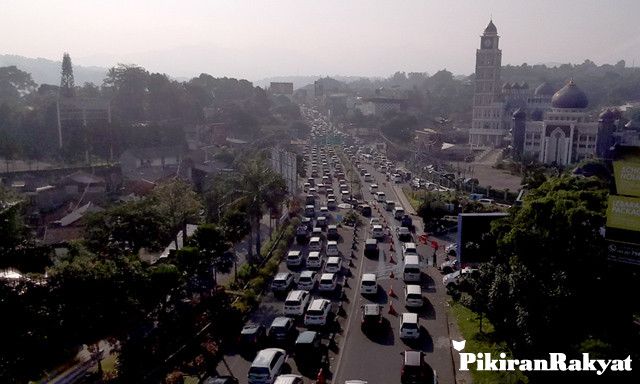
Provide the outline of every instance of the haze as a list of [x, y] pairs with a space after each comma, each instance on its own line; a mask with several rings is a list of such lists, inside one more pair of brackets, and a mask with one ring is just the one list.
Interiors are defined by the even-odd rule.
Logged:
[[253, 80], [280, 75], [342, 75], [387, 76], [396, 71], [432, 72], [445, 68], [457, 74], [473, 73], [474, 55], [482, 31], [492, 16], [501, 37], [503, 64], [578, 63], [590, 58], [597, 63], [614, 63], [622, 59], [630, 66], [640, 62], [640, 25], [637, 21], [640, 5], [637, 0], [601, 1], [559, 0], [529, 1], [411, 1], [339, 0], [308, 1], [292, 0], [268, 1], [105, 1], [89, 0], [78, 1], [58, 0], [52, 1], [5, 1], [0, 19], [0, 34], [5, 37], [0, 45], [1, 53], [60, 60], [64, 51], [70, 52], [76, 65], [111, 66], [119, 62], [139, 64], [151, 71], [164, 72], [177, 77], [191, 77], [203, 72], [218, 76], [242, 77]]

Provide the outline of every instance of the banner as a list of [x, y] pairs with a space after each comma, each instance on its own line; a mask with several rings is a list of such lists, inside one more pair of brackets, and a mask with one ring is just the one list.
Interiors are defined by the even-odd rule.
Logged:
[[614, 161], [613, 164], [617, 194], [640, 197], [640, 162], [620, 161]]
[[607, 212], [607, 227], [616, 228], [634, 231], [640, 231], [640, 198], [612, 195], [609, 196]]

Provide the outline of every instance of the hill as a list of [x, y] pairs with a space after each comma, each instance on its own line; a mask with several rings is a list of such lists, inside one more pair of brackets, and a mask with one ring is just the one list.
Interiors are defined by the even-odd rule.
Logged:
[[[49, 84], [58, 85], [60, 82], [61, 66], [61, 61], [57, 61], [41, 58], [31, 58], [15, 55], [4, 54], [0, 56], [0, 67], [15, 65], [21, 70], [31, 74], [34, 81], [39, 84]], [[101, 85], [107, 71], [105, 68], [91, 66], [87, 67], [73, 64], [74, 76], [76, 85], [81, 85], [87, 82], [91, 82], [97, 85]]]

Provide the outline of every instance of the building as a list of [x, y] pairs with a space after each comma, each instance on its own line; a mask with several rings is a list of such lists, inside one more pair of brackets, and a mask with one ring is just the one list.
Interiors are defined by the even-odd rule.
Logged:
[[182, 175], [185, 167], [181, 170], [180, 168], [183, 158], [183, 152], [182, 147], [156, 147], [129, 149], [122, 153], [120, 157], [120, 164], [123, 178], [131, 180], [146, 180], [152, 182], [171, 176]]
[[291, 99], [293, 95], [293, 91], [294, 87], [292, 82], [271, 82], [269, 89], [270, 94], [277, 96], [283, 95]]
[[518, 109], [513, 115], [512, 144], [514, 155], [522, 159], [536, 160], [542, 163], [565, 165], [578, 162], [584, 159], [596, 156], [596, 144], [599, 128], [598, 122], [591, 121], [586, 111], [588, 104], [587, 96], [573, 81], [569, 81], [565, 86], [553, 95], [549, 110], [543, 113], [541, 120], [527, 120], [527, 115], [522, 109]]
[[366, 116], [371, 115], [381, 116], [390, 112], [399, 112], [407, 109], [407, 100], [403, 99], [389, 98], [375, 97], [373, 98], [365, 98], [359, 99], [355, 106], [356, 109]]

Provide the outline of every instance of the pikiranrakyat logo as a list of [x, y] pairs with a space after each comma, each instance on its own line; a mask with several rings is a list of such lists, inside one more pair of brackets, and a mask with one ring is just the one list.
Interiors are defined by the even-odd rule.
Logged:
[[[468, 353], [460, 352], [460, 371], [468, 371], [470, 367], [474, 365], [477, 371], [568, 371], [572, 372], [585, 371], [591, 371], [601, 375], [608, 370], [614, 372], [628, 372], [632, 371], [631, 364], [632, 360], [630, 355], [623, 359], [591, 359], [588, 353], [582, 353], [582, 359], [568, 359], [565, 353], [549, 353], [548, 359], [507, 359], [506, 353], [499, 353], [499, 359], [494, 359], [491, 353]], [[464, 340], [460, 342], [452, 340], [453, 348], [460, 351], [464, 348], [465, 344]]]

